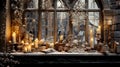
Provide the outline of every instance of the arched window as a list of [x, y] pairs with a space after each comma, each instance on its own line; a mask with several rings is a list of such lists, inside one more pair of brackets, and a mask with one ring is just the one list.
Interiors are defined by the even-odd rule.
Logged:
[[[73, 45], [73, 41], [76, 40], [75, 43], [76, 44], [80, 46], [83, 44], [87, 43], [86, 42], [91, 46], [89, 47], [94, 48], [94, 46], [96, 43], [96, 32], [99, 26], [99, 13], [100, 9], [98, 8], [96, 3], [95, 0], [73, 0], [75, 1], [69, 0], [29, 0], [29, 1], [26, 5], [26, 7], [20, 7], [24, 10], [22, 14], [22, 21], [24, 28], [25, 32], [24, 33], [28, 35], [21, 34], [20, 39], [22, 41], [25, 39], [23, 38], [27, 38], [28, 43], [35, 42], [37, 38], [40, 41], [44, 41], [44, 44], [49, 43], [49, 44], [54, 43], [54, 45], [57, 43], [62, 43], [67, 44], [65, 43], [71, 44], [71, 42], [72, 42]], [[62, 41], [62, 42], [59, 40], [61, 40], [61, 36], [63, 36]], [[71, 39], [69, 39], [69, 36], [70, 34]], [[30, 37], [33, 40], [29, 40]], [[20, 42], [18, 39], [17, 42]], [[72, 41], [70, 42], [68, 42], [69, 40]], [[32, 34], [32, 38], [31, 36]]]

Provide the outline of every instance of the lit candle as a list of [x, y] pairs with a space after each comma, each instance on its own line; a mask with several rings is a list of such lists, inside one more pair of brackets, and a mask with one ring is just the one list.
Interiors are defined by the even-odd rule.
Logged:
[[16, 33], [14, 31], [12, 35], [13, 43], [16, 43]]
[[94, 41], [93, 37], [91, 37], [90, 42], [90, 47], [93, 48], [94, 47], [93, 42]]
[[101, 30], [101, 26], [98, 26], [97, 33], [99, 33], [100, 35]]
[[32, 37], [29, 37], [29, 42], [31, 43], [33, 39]]
[[43, 39], [42, 38], [39, 42], [40, 45], [44, 44], [45, 40]]
[[34, 43], [32, 41], [31, 46], [34, 46]]
[[36, 37], [35, 42], [35, 48], [38, 48], [38, 45], [39, 41]]
[[27, 46], [24, 46], [24, 52], [27, 52], [28, 51]]
[[94, 41], [93, 34], [93, 30], [91, 28], [90, 33], [90, 47], [93, 48], [94, 47], [93, 43]]
[[10, 44], [13, 42], [9, 41]]
[[50, 47], [53, 48], [54, 48], [54, 43], [50, 43]]
[[28, 45], [27, 48], [28, 52], [31, 52], [31, 45]]
[[63, 35], [60, 36], [60, 41], [64, 40], [63, 39]]
[[25, 43], [25, 46], [28, 46], [29, 44], [30, 43]]
[[24, 45], [24, 41], [22, 39], [21, 44]]

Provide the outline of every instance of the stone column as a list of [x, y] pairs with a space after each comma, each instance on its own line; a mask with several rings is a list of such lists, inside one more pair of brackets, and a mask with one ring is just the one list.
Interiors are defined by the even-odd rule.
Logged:
[[42, 7], [42, 1], [40, 0], [38, 2], [38, 10], [39, 8], [38, 13], [39, 15], [38, 20], [39, 18], [38, 23], [38, 39], [40, 40], [42, 36], [41, 37], [42, 32], [41, 27], [41, 18], [42, 14], [41, 16], [42, 11], [41, 13], [40, 11]]
[[72, 35], [73, 33], [73, 25], [72, 22], [73, 24], [72, 12], [73, 11], [70, 11], [69, 16], [69, 35]]
[[[88, 13], [89, 12], [86, 12], [85, 23], [85, 39], [89, 44], [88, 36], [89, 38], [89, 31], [88, 33], [89, 29], [89, 25], [88, 21], [89, 23], [88, 19], [88, 15], [87, 17]], [[86, 4], [85, 8], [88, 9], [88, 0], [85, 0], [85, 4]]]
[[57, 6], [56, 8], [57, 4], [57, 0], [55, 0], [54, 5], [54, 10], [55, 8], [54, 15], [54, 45], [57, 40], [57, 11], [56, 10]]

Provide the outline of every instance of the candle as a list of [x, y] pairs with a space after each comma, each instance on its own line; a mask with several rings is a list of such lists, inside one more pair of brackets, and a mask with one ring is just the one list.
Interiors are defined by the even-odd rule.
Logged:
[[29, 42], [31, 43], [33, 39], [32, 37], [29, 37]]
[[44, 44], [45, 40], [43, 39], [42, 38], [39, 42], [40, 45]]
[[99, 26], [98, 26], [97, 32], [99, 35], [101, 31], [101, 27]]
[[53, 48], [54, 48], [54, 43], [50, 43], [50, 47]]
[[25, 43], [25, 46], [28, 46], [29, 44], [30, 43]]
[[28, 52], [31, 52], [31, 45], [28, 45], [27, 48]]
[[60, 36], [60, 41], [64, 40], [63, 39], [63, 35]]
[[94, 41], [93, 36], [90, 40], [90, 47], [93, 48], [94, 47], [93, 42]]
[[24, 41], [22, 39], [21, 44], [24, 45]]
[[24, 46], [24, 52], [27, 52], [28, 51], [27, 46]]
[[38, 48], [38, 45], [39, 41], [36, 37], [35, 42], [35, 48]]
[[14, 31], [12, 35], [13, 42], [15, 45], [16, 41], [16, 33]]
[[90, 33], [90, 47], [93, 48], [94, 47], [93, 43], [94, 45], [93, 41], [94, 42], [93, 30], [91, 28]]
[[9, 41], [10, 44], [13, 42]]
[[34, 46], [34, 43], [31, 43], [32, 46]]

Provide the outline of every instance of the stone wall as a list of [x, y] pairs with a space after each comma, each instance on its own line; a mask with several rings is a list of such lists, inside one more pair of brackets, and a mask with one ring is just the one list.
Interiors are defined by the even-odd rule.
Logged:
[[0, 52], [6, 51], [5, 50], [5, 35], [6, 21], [6, 17], [5, 12], [6, 14], [6, 7], [5, 9], [6, 4], [6, 0], [0, 0], [0, 4], [1, 2], [0, 7], [1, 7], [0, 10]]
[[115, 25], [114, 23], [115, 27], [114, 30], [115, 28], [114, 36], [114, 40], [118, 41], [119, 43], [120, 41], [120, 9], [116, 9], [115, 12], [116, 13], [115, 16]]

